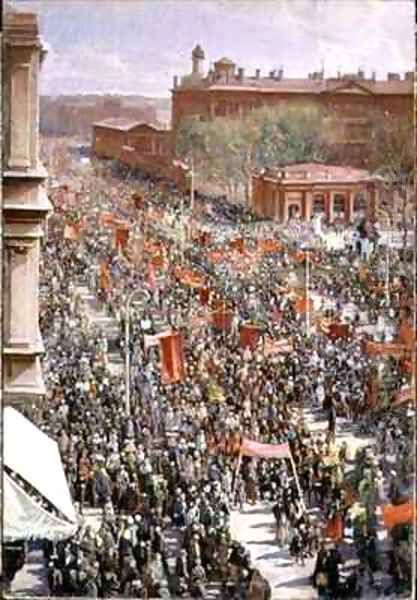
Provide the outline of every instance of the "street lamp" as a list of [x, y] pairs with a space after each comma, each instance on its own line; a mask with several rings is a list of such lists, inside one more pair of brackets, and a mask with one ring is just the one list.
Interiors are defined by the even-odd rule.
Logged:
[[133, 290], [128, 297], [126, 305], [125, 332], [125, 408], [127, 415], [131, 415], [130, 390], [130, 309], [135, 296], [140, 294], [146, 297], [147, 293], [145, 290]]

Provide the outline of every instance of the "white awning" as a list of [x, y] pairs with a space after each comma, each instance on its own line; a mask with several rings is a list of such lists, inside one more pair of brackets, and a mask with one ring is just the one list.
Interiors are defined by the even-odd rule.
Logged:
[[[78, 522], [66, 479], [59, 451], [58, 444], [44, 433], [29, 420], [12, 407], [5, 407], [3, 411], [3, 458], [4, 464], [26, 481], [55, 507], [73, 526]], [[6, 506], [7, 498], [5, 498], [5, 507], [6, 513], [9, 507]]]
[[19, 485], [3, 471], [3, 540], [6, 542], [19, 540], [42, 539], [47, 539], [51, 541], [57, 541], [68, 538], [75, 534], [78, 525], [69, 523], [55, 516], [37, 504], [36, 501], [23, 491]]

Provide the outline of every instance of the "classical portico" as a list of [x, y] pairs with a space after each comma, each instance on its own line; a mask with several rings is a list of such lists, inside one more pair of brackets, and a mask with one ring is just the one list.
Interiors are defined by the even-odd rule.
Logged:
[[258, 216], [270, 218], [285, 224], [290, 218], [297, 217], [308, 221], [316, 214], [322, 214], [326, 223], [351, 223], [359, 216], [373, 218], [377, 205], [377, 189], [368, 171], [345, 167], [325, 165], [314, 163], [306, 163], [268, 170], [253, 177], [251, 207]]
[[51, 208], [43, 185], [47, 175], [39, 160], [39, 101], [38, 82], [40, 66], [45, 52], [39, 37], [37, 20], [35, 14], [10, 12], [6, 14], [4, 31], [3, 130], [3, 310], [3, 379], [4, 399], [7, 404], [33, 403], [45, 393], [40, 362], [43, 346], [39, 329], [38, 298], [39, 263], [41, 243], [46, 217]]

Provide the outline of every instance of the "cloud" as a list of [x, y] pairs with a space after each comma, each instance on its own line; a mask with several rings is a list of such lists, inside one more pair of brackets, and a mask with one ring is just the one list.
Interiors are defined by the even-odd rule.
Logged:
[[405, 0], [278, 0], [117, 0], [65, 0], [27, 1], [15, 0], [14, 4], [39, 13], [42, 34], [52, 49], [44, 64], [42, 79], [42, 93], [56, 93], [85, 92], [117, 87], [124, 93], [168, 96], [173, 74], [184, 75], [190, 71], [192, 47], [199, 41], [206, 51], [206, 67], [225, 54], [250, 73], [259, 67], [264, 73], [283, 65], [287, 76], [299, 77], [319, 68], [323, 59], [327, 74], [332, 75], [339, 69], [351, 72], [362, 66], [367, 73], [375, 69], [379, 76], [385, 76], [386, 72], [412, 70], [414, 66], [413, 4]]

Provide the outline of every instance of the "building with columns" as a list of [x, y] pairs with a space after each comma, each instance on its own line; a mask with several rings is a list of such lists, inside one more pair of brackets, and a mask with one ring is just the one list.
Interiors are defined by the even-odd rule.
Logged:
[[46, 52], [39, 35], [37, 18], [34, 14], [9, 11], [5, 14], [3, 33], [3, 252], [3, 273], [2, 290], [3, 294], [2, 365], [4, 401], [8, 404], [34, 403], [45, 394], [41, 365], [41, 356], [44, 350], [39, 328], [38, 298], [39, 262], [45, 221], [51, 208], [44, 185], [47, 174], [39, 159], [39, 72]]
[[253, 74], [247, 74], [244, 68], [237, 66], [234, 61], [224, 57], [217, 61], [208, 69], [204, 69], [205, 53], [199, 43], [193, 50], [191, 56], [192, 72], [182, 77], [174, 76], [172, 92], [172, 126], [174, 137], [182, 119], [192, 117], [205, 122], [219, 117], [242, 118], [253, 110], [266, 107], [315, 105], [337, 119], [338, 129], [334, 143], [345, 164], [366, 167], [367, 148], [370, 140], [370, 120], [377, 112], [386, 116], [400, 116], [409, 119], [411, 130], [413, 115], [413, 87], [414, 73], [388, 73], [385, 79], [377, 79], [375, 71], [367, 76], [360, 68], [357, 73], [345, 74], [339, 73], [337, 77], [325, 78], [323, 71], [310, 73], [304, 78], [292, 78], [285, 76], [283, 66], [263, 76], [258, 68]]
[[274, 219], [283, 224], [293, 217], [308, 221], [315, 215], [322, 215], [325, 222], [350, 224], [358, 217], [373, 219], [378, 209], [378, 190], [375, 181], [366, 170], [315, 163], [304, 163], [273, 169], [269, 169], [252, 177], [252, 189], [251, 208], [257, 216]]

